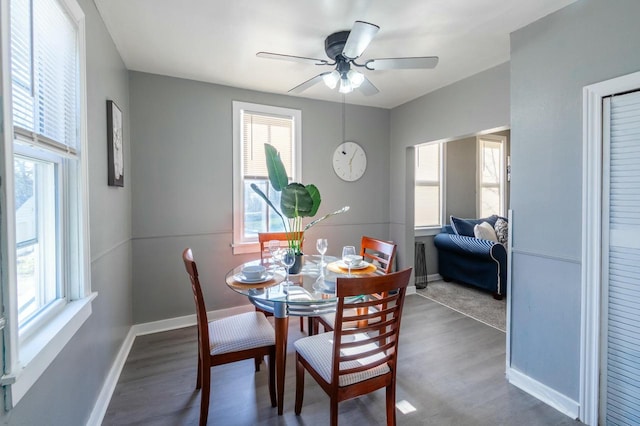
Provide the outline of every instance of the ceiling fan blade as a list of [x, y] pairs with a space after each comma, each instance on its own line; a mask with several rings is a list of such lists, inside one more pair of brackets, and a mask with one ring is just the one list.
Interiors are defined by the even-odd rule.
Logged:
[[365, 65], [366, 68], [372, 70], [404, 69], [429, 69], [433, 68], [438, 64], [439, 58], [434, 56], [435, 57], [416, 57], [394, 58], [373, 59], [366, 62]]
[[294, 62], [306, 63], [316, 65], [327, 65], [329, 64], [327, 60], [314, 58], [303, 57], [290, 55], [280, 54], [268, 52], [258, 52], [256, 55], [257, 57], [271, 59], [284, 60]]
[[361, 21], [356, 21], [351, 31], [343, 49], [342, 55], [347, 58], [352, 59], [358, 58], [364, 51], [379, 30], [379, 26], [369, 23]]
[[320, 82], [323, 80], [324, 75], [329, 74], [331, 73], [329, 72], [324, 72], [308, 80], [293, 88], [288, 91], [288, 93], [291, 93], [298, 94]]
[[373, 85], [369, 79], [365, 77], [362, 83], [359, 87], [358, 89], [366, 96], [370, 96], [379, 93], [379, 90]]

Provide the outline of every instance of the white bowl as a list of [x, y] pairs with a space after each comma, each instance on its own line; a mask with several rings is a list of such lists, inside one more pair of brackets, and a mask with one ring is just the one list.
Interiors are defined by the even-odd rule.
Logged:
[[264, 266], [260, 265], [247, 265], [249, 266], [245, 266], [242, 270], [242, 273], [247, 279], [252, 280], [257, 280], [261, 278], [264, 274], [266, 272], [266, 268]]

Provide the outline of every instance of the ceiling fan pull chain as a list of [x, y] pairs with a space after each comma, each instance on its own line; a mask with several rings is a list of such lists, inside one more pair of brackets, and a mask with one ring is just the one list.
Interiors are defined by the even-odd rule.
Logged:
[[343, 92], [342, 97], [342, 142], [344, 143], [346, 140], [346, 105], [345, 96], [346, 96]]

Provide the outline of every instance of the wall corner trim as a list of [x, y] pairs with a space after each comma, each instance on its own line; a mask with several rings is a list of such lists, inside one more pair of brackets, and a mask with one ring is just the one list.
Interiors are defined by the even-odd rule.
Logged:
[[541, 383], [519, 371], [513, 368], [507, 369], [507, 376], [509, 383], [524, 391], [557, 410], [573, 419], [577, 419], [579, 415], [579, 403], [553, 389], [548, 386]]

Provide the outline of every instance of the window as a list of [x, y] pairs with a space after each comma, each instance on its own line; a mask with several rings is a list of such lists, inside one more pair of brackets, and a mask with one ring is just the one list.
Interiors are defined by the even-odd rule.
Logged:
[[477, 138], [478, 144], [478, 217], [485, 217], [495, 214], [505, 216], [505, 144], [506, 138], [500, 136], [486, 135]]
[[64, 346], [90, 314], [90, 296], [86, 187], [86, 145], [84, 69], [84, 17], [80, 6], [73, 0], [10, 0], [10, 30], [3, 21], [2, 39], [10, 38], [11, 109], [4, 118], [6, 123], [12, 123], [12, 136], [3, 140], [8, 192], [6, 202], [8, 206], [7, 223], [9, 231], [2, 241], [9, 254], [7, 262], [8, 291], [4, 295], [9, 335], [4, 355], [6, 383], [11, 384], [9, 401], [15, 405]]
[[281, 218], [250, 188], [251, 184], [256, 184], [279, 208], [279, 194], [271, 189], [267, 171], [264, 147], [265, 142], [272, 145], [279, 151], [290, 181], [299, 179], [301, 127], [301, 112], [297, 110], [233, 101], [234, 173], [234, 253], [241, 253], [259, 250], [257, 236], [259, 232], [275, 232], [284, 230]]
[[434, 143], [416, 146], [415, 163], [415, 227], [420, 228], [441, 227], [443, 222], [444, 200], [443, 192], [444, 154], [444, 144], [440, 143]]

